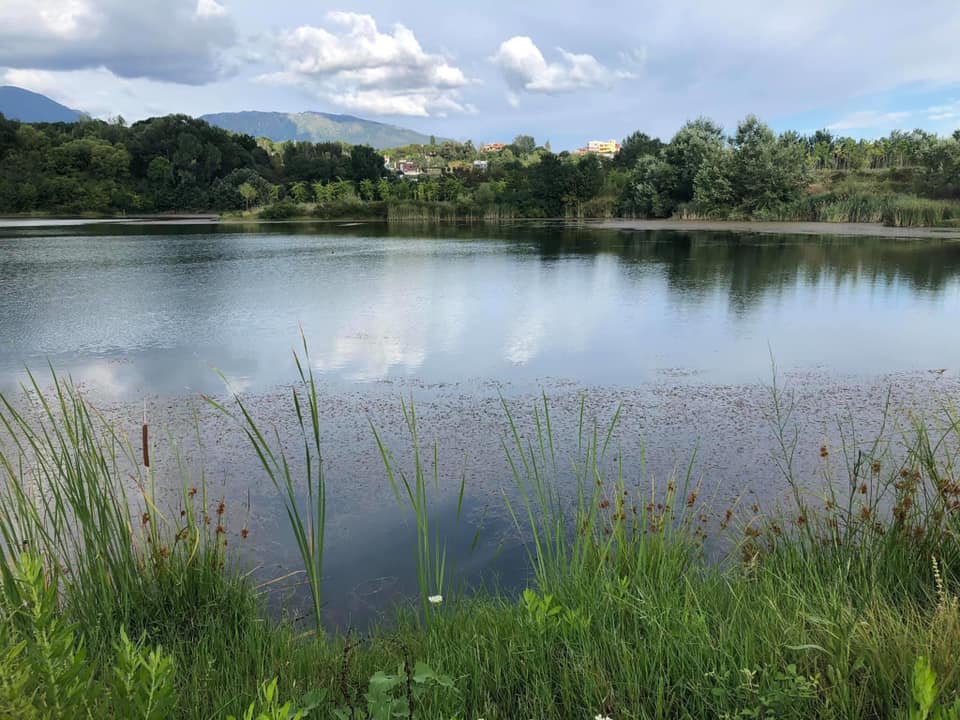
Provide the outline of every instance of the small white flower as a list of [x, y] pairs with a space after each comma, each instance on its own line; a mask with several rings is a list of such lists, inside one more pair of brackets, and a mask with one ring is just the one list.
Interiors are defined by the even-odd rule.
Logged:
[[594, 719], [595, 720], [611, 720], [613, 719], [609, 717], [601, 714], [597, 714]]
[[428, 597], [428, 602], [434, 605], [439, 605], [443, 600], [443, 596], [438, 594], [439, 595], [432, 595]]

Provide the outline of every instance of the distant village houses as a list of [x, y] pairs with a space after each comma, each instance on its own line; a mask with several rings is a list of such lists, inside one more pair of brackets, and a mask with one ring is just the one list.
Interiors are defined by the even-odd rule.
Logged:
[[500, 152], [504, 150], [508, 145], [504, 143], [495, 142], [493, 143], [488, 143], [482, 144], [480, 148], [480, 152], [486, 153], [493, 152]]
[[399, 173], [405, 177], [419, 177], [422, 171], [416, 163], [409, 161], [399, 161], [397, 164], [397, 169]]

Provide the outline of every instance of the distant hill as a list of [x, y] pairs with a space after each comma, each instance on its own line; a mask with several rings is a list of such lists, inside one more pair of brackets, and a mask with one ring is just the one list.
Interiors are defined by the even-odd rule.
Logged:
[[[234, 132], [247, 134], [256, 137], [265, 137], [275, 141], [300, 140], [315, 142], [345, 142], [351, 144], [367, 144], [379, 149], [412, 144], [429, 144], [430, 136], [408, 129], [351, 116], [314, 112], [292, 113], [246, 111], [210, 114], [200, 117], [211, 124]], [[437, 137], [437, 142], [444, 142], [443, 138]]]
[[77, 111], [58, 103], [43, 95], [14, 86], [0, 86], [0, 111], [7, 119], [25, 122], [77, 122], [80, 118], [81, 114]]

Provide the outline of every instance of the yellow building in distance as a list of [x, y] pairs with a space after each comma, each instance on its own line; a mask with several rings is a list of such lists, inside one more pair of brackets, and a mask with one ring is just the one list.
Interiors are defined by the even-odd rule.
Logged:
[[616, 141], [611, 139], [606, 141], [594, 140], [589, 141], [587, 148], [588, 152], [604, 155], [614, 155], [620, 150], [620, 146]]

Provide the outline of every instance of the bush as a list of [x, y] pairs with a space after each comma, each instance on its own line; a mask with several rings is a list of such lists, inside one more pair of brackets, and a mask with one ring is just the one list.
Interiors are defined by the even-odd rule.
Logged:
[[284, 200], [273, 204], [262, 209], [259, 214], [259, 219], [272, 220], [281, 220], [304, 216], [307, 214], [304, 208], [288, 200]]

